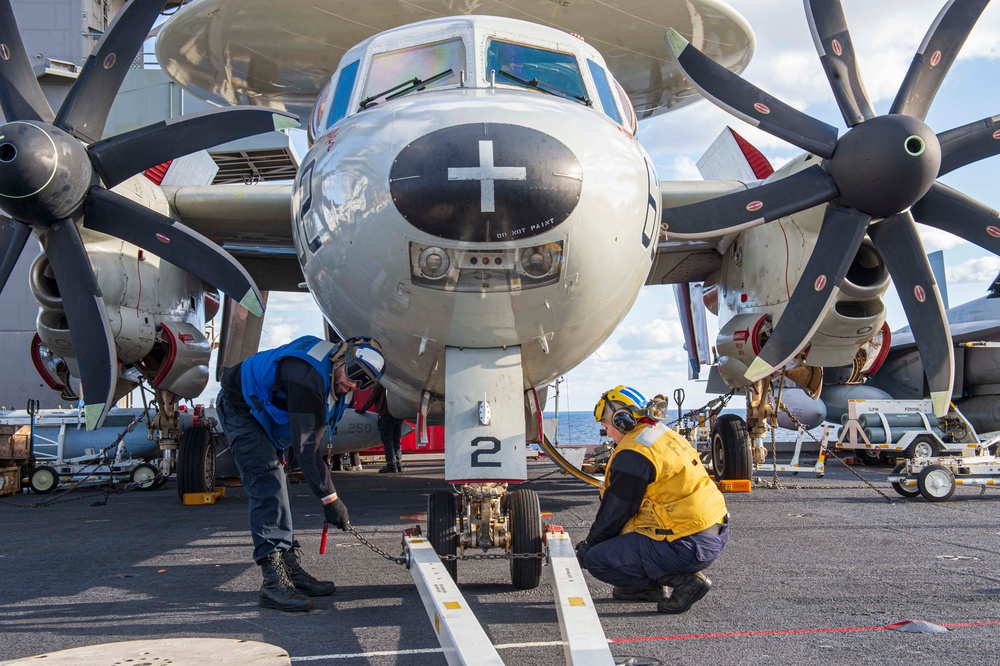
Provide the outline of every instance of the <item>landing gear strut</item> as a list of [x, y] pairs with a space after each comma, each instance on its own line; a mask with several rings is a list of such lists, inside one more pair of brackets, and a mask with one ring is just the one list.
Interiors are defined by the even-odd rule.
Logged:
[[[457, 564], [456, 555], [469, 549], [479, 549], [485, 552], [492, 548], [504, 549], [509, 559], [512, 585], [517, 589], [533, 589], [539, 585], [541, 570], [542, 535], [541, 516], [537, 494], [532, 490], [524, 489], [508, 492], [506, 483], [487, 483], [464, 484], [458, 495], [442, 491], [432, 493], [429, 497], [427, 518], [428, 538], [452, 578], [457, 581]], [[472, 559], [476, 555], [463, 555]]]

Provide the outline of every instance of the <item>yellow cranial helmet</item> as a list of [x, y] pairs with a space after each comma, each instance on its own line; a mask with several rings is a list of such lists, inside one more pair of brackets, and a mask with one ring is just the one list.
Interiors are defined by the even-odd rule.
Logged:
[[645, 416], [646, 399], [639, 391], [623, 385], [619, 385], [603, 394], [595, 406], [594, 415], [596, 421], [601, 422], [606, 409], [611, 410], [611, 423], [615, 428], [624, 433], [629, 432], [635, 428], [641, 418]]

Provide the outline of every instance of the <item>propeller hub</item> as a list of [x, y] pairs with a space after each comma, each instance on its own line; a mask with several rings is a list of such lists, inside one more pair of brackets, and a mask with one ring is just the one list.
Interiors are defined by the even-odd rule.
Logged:
[[69, 217], [80, 208], [89, 188], [96, 180], [91, 162], [84, 146], [73, 136], [51, 125], [32, 121], [16, 121], [0, 126], [0, 209], [10, 217], [34, 226], [43, 226], [51, 222]]
[[827, 167], [841, 193], [836, 203], [860, 210], [876, 218], [884, 218], [907, 209], [922, 197], [932, 186], [940, 168], [941, 160], [941, 147], [934, 132], [918, 118], [902, 115], [887, 115], [873, 118], [854, 127], [839, 140]]

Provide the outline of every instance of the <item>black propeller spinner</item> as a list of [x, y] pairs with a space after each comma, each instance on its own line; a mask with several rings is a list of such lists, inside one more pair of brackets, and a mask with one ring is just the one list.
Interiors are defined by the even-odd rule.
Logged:
[[0, 290], [5, 284], [33, 229], [47, 253], [63, 302], [80, 369], [87, 429], [99, 428], [109, 410], [118, 375], [118, 363], [103, 298], [77, 225], [115, 236], [151, 252], [223, 291], [255, 314], [262, 315], [262, 297], [244, 268], [214, 243], [189, 228], [107, 189], [150, 167], [205, 148], [259, 133], [298, 126], [297, 117], [260, 108], [233, 108], [213, 110], [155, 124], [102, 141], [108, 111], [129, 68], [166, 0], [132, 0], [121, 10], [85, 64], [57, 114], [53, 113], [34, 75], [16, 25], [10, 0], [0, 0], [0, 106], [7, 121], [0, 129], [0, 210], [11, 218], [0, 230]]
[[898, 292], [922, 359], [936, 415], [944, 415], [951, 397], [954, 363], [950, 332], [938, 288], [915, 227], [914, 219], [963, 238], [1000, 255], [1000, 225], [997, 212], [935, 181], [938, 176], [1000, 152], [1000, 117], [988, 118], [937, 135], [923, 122], [930, 104], [988, 0], [953, 0], [945, 5], [919, 47], [888, 115], [875, 116], [862, 82], [840, 0], [804, 0], [818, 54], [849, 131], [838, 139], [837, 129], [792, 108], [713, 62], [671, 29], [666, 35], [669, 51], [685, 75], [704, 96], [741, 119], [824, 159], [823, 163], [753, 189], [694, 204], [663, 210], [663, 217], [672, 236], [683, 238], [716, 237], [768, 222], [828, 202], [816, 245], [784, 313], [746, 376], [756, 382], [782, 367], [805, 347], [831, 305], [866, 232], [882, 256]]

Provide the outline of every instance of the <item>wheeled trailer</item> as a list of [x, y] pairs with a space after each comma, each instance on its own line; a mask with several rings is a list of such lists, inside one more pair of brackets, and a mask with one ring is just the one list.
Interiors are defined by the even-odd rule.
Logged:
[[[1000, 457], [988, 454], [984, 455], [964, 456], [919, 457], [899, 462], [887, 479], [891, 483], [894, 490], [903, 497], [912, 498], [919, 495], [932, 502], [945, 501], [952, 497], [958, 485], [967, 486], [1000, 487]], [[995, 444], [991, 453], [997, 453]]]

